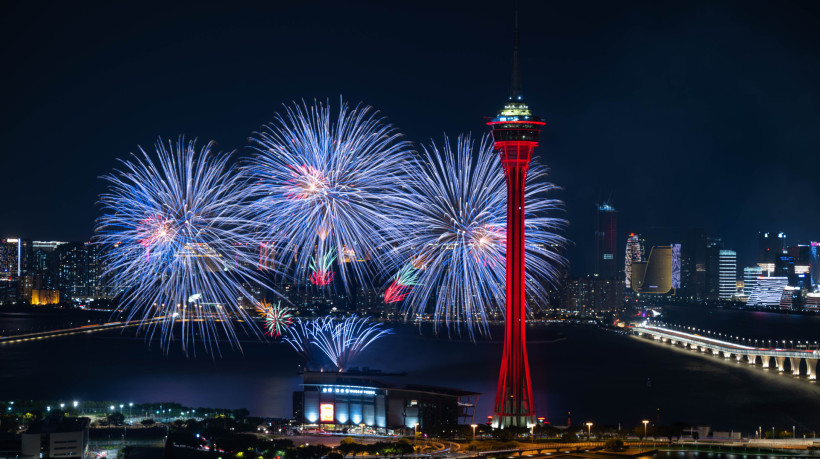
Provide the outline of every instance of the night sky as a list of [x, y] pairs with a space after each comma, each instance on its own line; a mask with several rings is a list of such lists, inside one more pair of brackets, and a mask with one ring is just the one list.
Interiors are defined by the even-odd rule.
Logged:
[[[512, 35], [512, 2], [465, 1], [461, 2], [243, 2], [181, 5], [66, 2], [4, 2], [0, 8], [0, 76], [2, 80], [0, 180], [4, 200], [0, 208], [0, 235], [45, 240], [89, 240], [105, 175], [137, 145], [150, 146], [157, 137], [174, 138], [180, 134], [216, 141], [221, 150], [247, 154], [246, 137], [289, 101], [300, 98], [362, 101], [379, 109], [412, 141], [423, 142], [464, 132], [486, 133], [485, 117], [494, 115], [508, 94]], [[702, 227], [739, 252], [739, 265], [755, 262], [756, 234], [762, 230], [786, 231], [790, 243], [820, 239], [820, 2], [553, 2], [521, 0], [522, 75], [525, 100], [548, 122], [537, 155], [552, 168], [551, 180], [562, 187], [574, 246], [569, 254], [576, 275], [591, 270], [595, 200], [609, 199], [619, 211], [619, 247], [622, 252], [626, 233], [654, 226]]]

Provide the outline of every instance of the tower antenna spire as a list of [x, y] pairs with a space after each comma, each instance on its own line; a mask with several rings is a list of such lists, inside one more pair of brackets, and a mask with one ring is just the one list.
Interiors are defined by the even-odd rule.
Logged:
[[512, 79], [510, 93], [510, 99], [514, 100], [518, 100], [522, 98], [521, 87], [520, 69], [519, 48], [519, 37], [518, 14], [518, 7], [516, 1], [515, 12], [514, 43], [513, 48], [513, 58]]

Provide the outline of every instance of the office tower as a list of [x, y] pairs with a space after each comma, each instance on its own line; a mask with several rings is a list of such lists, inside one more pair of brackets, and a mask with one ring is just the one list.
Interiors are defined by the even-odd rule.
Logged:
[[706, 230], [695, 228], [684, 231], [682, 235], [681, 252], [681, 290], [679, 295], [695, 300], [700, 300], [705, 297], [706, 285], [706, 259], [707, 243]]
[[732, 299], [737, 291], [737, 273], [736, 252], [731, 250], [719, 250], [719, 293], [718, 298], [723, 300]]
[[625, 255], [625, 265], [624, 269], [625, 275], [625, 289], [631, 289], [631, 266], [634, 261], [636, 263], [644, 261], [645, 254], [644, 251], [644, 240], [638, 235], [634, 233], [630, 233], [627, 240]]
[[810, 242], [809, 256], [810, 272], [812, 287], [816, 290], [820, 290], [820, 243], [816, 242]]
[[775, 263], [777, 259], [782, 253], [786, 247], [786, 237], [785, 233], [761, 232], [758, 236], [758, 248], [759, 252], [758, 261], [760, 263]]
[[723, 244], [721, 238], [708, 238], [707, 243], [706, 252], [705, 281], [704, 298], [711, 300], [716, 300], [719, 298], [720, 284], [720, 252], [723, 248]]
[[606, 279], [615, 279], [617, 274], [616, 245], [617, 217], [617, 213], [616, 209], [606, 202], [597, 204], [596, 209], [595, 255], [595, 273], [599, 278]]

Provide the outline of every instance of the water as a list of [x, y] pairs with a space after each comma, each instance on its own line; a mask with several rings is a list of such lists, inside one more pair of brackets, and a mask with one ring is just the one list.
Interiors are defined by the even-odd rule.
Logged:
[[[558, 425], [587, 422], [633, 429], [645, 418], [667, 424], [679, 421], [695, 425], [710, 425], [716, 430], [751, 432], [759, 427], [789, 429], [795, 424], [799, 436], [820, 428], [820, 387], [788, 376], [656, 344], [637, 338], [583, 326], [556, 325], [528, 328], [530, 362], [537, 414]], [[292, 392], [299, 389], [298, 370], [302, 360], [284, 343], [243, 342], [243, 352], [225, 349], [222, 358], [187, 358], [178, 352], [166, 354], [128, 332], [105, 332], [0, 346], [0, 399], [110, 400], [128, 403], [174, 401], [193, 407], [247, 408], [255, 415], [290, 417]], [[465, 389], [481, 393], [475, 421], [481, 422], [491, 413], [501, 354], [501, 342], [448, 340], [409, 326], [396, 326], [396, 332], [362, 353], [357, 365], [408, 373], [405, 381]], [[734, 311], [671, 308], [666, 308], [666, 319], [673, 322], [732, 332], [737, 325], [765, 336], [797, 336], [809, 340], [820, 318]]]

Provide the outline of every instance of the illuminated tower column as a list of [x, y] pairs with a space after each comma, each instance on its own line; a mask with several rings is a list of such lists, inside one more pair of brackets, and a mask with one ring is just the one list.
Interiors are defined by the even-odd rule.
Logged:
[[524, 195], [526, 178], [533, 150], [537, 145], [541, 127], [546, 124], [533, 115], [522, 99], [519, 71], [518, 29], [516, 17], [512, 84], [510, 98], [498, 115], [490, 123], [495, 147], [499, 153], [502, 165], [505, 171], [507, 186], [507, 228], [505, 333], [503, 355], [499, 378], [494, 413], [493, 426], [503, 428], [513, 426], [530, 427], [535, 421], [535, 416], [526, 346], [525, 331], [526, 308], [525, 301], [525, 208]]

